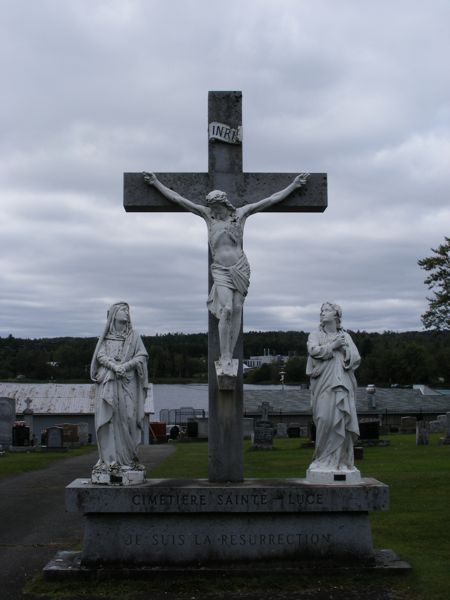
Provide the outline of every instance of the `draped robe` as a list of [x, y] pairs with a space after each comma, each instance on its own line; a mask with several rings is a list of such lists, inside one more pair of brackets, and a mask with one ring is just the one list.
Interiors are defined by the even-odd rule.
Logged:
[[[328, 334], [320, 327], [319, 330], [311, 333], [308, 339], [308, 352], [307, 373], [310, 377], [311, 399], [313, 418], [316, 428], [316, 442], [314, 460], [309, 469], [324, 470], [345, 470], [354, 468], [353, 446], [359, 435], [359, 430], [355, 404], [356, 384], [354, 372], [360, 363], [360, 356], [356, 347], [348, 333], [340, 330], [335, 334]], [[346, 346], [335, 350], [331, 345], [339, 333], [344, 333]]]
[[[108, 329], [100, 339], [93, 357], [91, 368], [91, 377], [97, 384], [96, 397], [95, 420], [99, 457], [96, 467], [130, 467], [137, 463], [136, 449], [140, 442], [144, 415], [144, 404], [148, 387], [147, 365], [148, 355], [141, 338], [131, 327], [124, 337]], [[115, 364], [125, 366], [127, 374], [123, 377], [118, 377], [111, 368]]]

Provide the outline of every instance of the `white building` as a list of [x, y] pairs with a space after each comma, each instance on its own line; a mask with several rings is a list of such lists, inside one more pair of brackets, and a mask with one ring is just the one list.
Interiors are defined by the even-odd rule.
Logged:
[[[95, 408], [95, 384], [27, 383], [6, 383], [0, 382], [0, 397], [8, 397], [16, 400], [16, 418], [21, 421], [28, 404], [33, 413], [33, 432], [36, 442], [40, 443], [42, 431], [49, 427], [64, 423], [78, 423], [83, 422], [88, 423], [92, 443], [96, 441], [94, 418]], [[148, 424], [150, 416], [154, 413], [153, 387], [150, 383], [144, 408], [147, 427], [143, 427], [147, 435], [143, 442], [148, 444]]]

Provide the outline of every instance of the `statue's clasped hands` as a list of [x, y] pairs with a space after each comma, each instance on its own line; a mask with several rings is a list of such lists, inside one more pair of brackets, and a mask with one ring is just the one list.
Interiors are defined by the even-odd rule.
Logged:
[[122, 378], [126, 376], [126, 370], [124, 366], [122, 365], [117, 365], [115, 372], [117, 376], [117, 377]]
[[333, 349], [337, 350], [345, 346], [346, 346], [346, 341], [344, 333], [339, 333], [341, 334], [338, 334], [334, 341], [333, 340], [332, 347]]

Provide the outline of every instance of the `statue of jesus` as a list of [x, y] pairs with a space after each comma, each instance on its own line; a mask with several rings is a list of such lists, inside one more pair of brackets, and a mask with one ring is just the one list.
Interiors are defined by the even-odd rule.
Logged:
[[213, 283], [207, 302], [208, 309], [219, 321], [218, 325], [220, 352], [220, 365], [225, 371], [231, 365], [233, 353], [240, 332], [242, 309], [249, 285], [250, 266], [243, 250], [243, 232], [247, 217], [263, 210], [283, 200], [295, 190], [306, 184], [309, 173], [301, 173], [284, 189], [264, 199], [236, 208], [229, 201], [225, 192], [218, 190], [211, 191], [206, 197], [206, 206], [190, 201], [161, 183], [154, 174], [143, 172], [144, 180], [162, 193], [167, 199], [178, 204], [187, 210], [204, 218], [208, 228], [208, 241], [212, 256], [211, 272]]

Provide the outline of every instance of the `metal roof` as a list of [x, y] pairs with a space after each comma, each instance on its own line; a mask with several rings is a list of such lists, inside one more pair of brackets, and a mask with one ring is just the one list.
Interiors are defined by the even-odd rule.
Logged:
[[[442, 414], [450, 411], [450, 396], [437, 393], [424, 395], [419, 390], [413, 389], [385, 388], [376, 388], [375, 400], [377, 409], [369, 409], [366, 388], [358, 388], [356, 402], [358, 414], [387, 412], [404, 414], [413, 413], [433, 413]], [[311, 394], [309, 390], [285, 387], [285, 390], [246, 390], [244, 394], [244, 405], [246, 414], [259, 414], [261, 403], [267, 401], [272, 407], [271, 414], [281, 413], [298, 414], [311, 412]]]
[[[27, 407], [26, 399], [32, 399], [30, 407], [35, 414], [93, 414], [95, 410], [95, 394], [96, 384], [72, 384], [50, 383], [42, 384], [20, 383], [6, 383], [0, 382], [0, 397], [7, 397], [16, 399], [16, 413], [21, 414]], [[145, 404], [145, 413], [154, 414], [153, 387], [150, 383]]]

